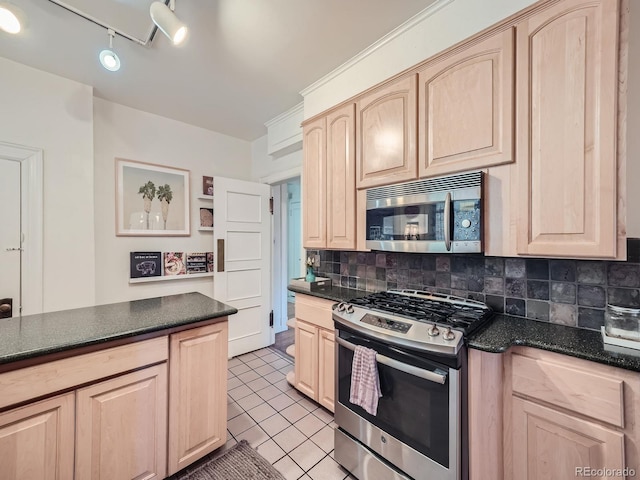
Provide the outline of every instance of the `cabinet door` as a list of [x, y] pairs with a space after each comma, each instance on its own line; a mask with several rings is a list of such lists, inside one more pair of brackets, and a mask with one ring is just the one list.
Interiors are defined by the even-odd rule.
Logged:
[[326, 166], [327, 195], [326, 199], [327, 211], [327, 247], [339, 249], [356, 249], [356, 206], [355, 169], [355, 107], [352, 103], [327, 115], [326, 119], [327, 133]]
[[303, 129], [303, 176], [302, 180], [303, 234], [303, 248], [326, 248], [326, 242], [326, 122], [326, 118], [324, 117], [305, 125]]
[[74, 412], [75, 394], [69, 393], [2, 413], [0, 417], [0, 477], [5, 480], [64, 480], [73, 478], [74, 446]]
[[318, 328], [296, 319], [295, 338], [296, 351], [295, 366], [295, 376], [296, 388], [309, 397], [316, 400], [318, 392]]
[[419, 131], [419, 177], [442, 175], [464, 170], [480, 168], [514, 161], [514, 109], [514, 30], [510, 28], [429, 66], [419, 71], [418, 89]]
[[318, 402], [332, 412], [334, 412], [335, 390], [335, 335], [333, 331], [319, 329], [318, 344]]
[[163, 363], [77, 390], [76, 471], [75, 478], [100, 480], [162, 479], [166, 477], [167, 379], [167, 365]]
[[356, 173], [356, 188], [365, 188], [417, 179], [416, 135], [417, 113], [417, 76], [413, 74], [394, 81], [359, 98], [356, 104]]
[[517, 55], [518, 175], [520, 179], [520, 201], [518, 215], [518, 253], [531, 255], [611, 258], [616, 256], [616, 129], [618, 0], [566, 0], [534, 15], [517, 25]]
[[170, 475], [176, 472], [226, 443], [226, 415], [228, 335], [228, 323], [224, 321], [215, 324], [188, 330], [171, 335], [170, 339], [169, 434], [169, 452], [168, 469]]
[[581, 468], [600, 469], [624, 469], [624, 434], [588, 421], [512, 396], [513, 434], [511, 445], [513, 452], [513, 478], [521, 480], [535, 480], [566, 479], [584, 476], [591, 476], [576, 470]]

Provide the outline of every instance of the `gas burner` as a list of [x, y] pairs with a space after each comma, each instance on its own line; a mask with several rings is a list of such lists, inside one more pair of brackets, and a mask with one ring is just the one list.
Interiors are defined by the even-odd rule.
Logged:
[[493, 312], [483, 303], [458, 297], [417, 290], [391, 290], [384, 292], [380, 292], [334, 305], [333, 318], [337, 326], [347, 327], [387, 343], [420, 351], [427, 351], [445, 355], [457, 355], [464, 346], [464, 338], [483, 324], [491, 317]]
[[463, 298], [424, 291], [412, 290], [392, 290], [384, 292], [380, 292], [351, 300], [347, 303], [364, 308], [407, 318], [419, 322], [444, 326], [459, 330], [467, 335], [492, 315], [492, 311], [483, 303]]

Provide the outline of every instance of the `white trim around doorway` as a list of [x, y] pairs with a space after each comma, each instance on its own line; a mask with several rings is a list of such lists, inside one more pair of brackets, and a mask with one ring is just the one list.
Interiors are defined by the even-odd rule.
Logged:
[[0, 157], [21, 163], [21, 214], [22, 236], [21, 271], [22, 280], [21, 291], [23, 309], [22, 314], [34, 314], [43, 312], [43, 150], [31, 147], [4, 142], [0, 142]]

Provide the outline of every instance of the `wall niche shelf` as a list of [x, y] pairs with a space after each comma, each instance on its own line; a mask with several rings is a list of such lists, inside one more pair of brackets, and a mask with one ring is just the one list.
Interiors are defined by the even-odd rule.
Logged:
[[213, 196], [205, 195], [201, 195], [203, 194], [199, 195], [196, 197], [200, 200], [207, 201], [213, 203]]
[[212, 227], [198, 227], [198, 231], [209, 232], [213, 232], [214, 228]]
[[129, 284], [145, 283], [149, 282], [164, 281], [178, 280], [185, 279], [190, 279], [208, 277], [213, 277], [214, 273], [212, 272], [208, 272], [204, 273], [198, 273], [178, 275], [161, 276], [141, 278], [133, 278], [129, 279]]

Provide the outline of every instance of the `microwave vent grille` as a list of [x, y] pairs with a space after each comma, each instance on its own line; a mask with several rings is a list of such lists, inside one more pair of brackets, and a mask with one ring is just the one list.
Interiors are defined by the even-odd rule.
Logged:
[[473, 187], [481, 187], [482, 183], [482, 171], [467, 173], [443, 177], [426, 179], [402, 184], [371, 188], [367, 190], [366, 196], [367, 200], [375, 200], [413, 195], [425, 194], [442, 191], [448, 191]]

